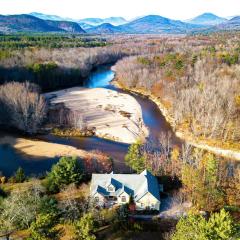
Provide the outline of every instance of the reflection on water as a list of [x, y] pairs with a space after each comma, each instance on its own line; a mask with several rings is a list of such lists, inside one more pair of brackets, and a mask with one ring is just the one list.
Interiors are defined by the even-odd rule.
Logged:
[[[38, 136], [41, 140], [68, 145], [89, 151], [94, 150], [99, 150], [106, 153], [114, 159], [115, 170], [119, 171], [119, 169], [126, 169], [124, 162], [124, 157], [128, 149], [129, 145], [106, 140], [95, 137], [79, 138], [74, 137], [68, 138], [63, 138], [50, 135], [43, 136]], [[28, 174], [34, 174], [43, 172], [50, 169], [52, 163], [57, 159], [37, 159], [31, 160], [20, 154], [15, 152], [15, 150], [8, 146], [0, 145], [0, 171], [7, 175], [12, 174], [19, 166], [23, 167]], [[143, 119], [146, 125], [149, 129], [151, 139], [152, 138], [158, 138], [161, 133], [165, 133], [172, 132], [170, 125], [168, 124], [155, 103], [144, 97], [133, 95], [142, 107]], [[91, 88], [103, 87], [121, 92], [125, 92], [118, 89], [108, 83], [114, 78], [114, 72], [110, 70], [109, 66], [99, 68], [91, 74], [85, 86]], [[178, 144], [179, 140], [175, 137], [173, 137], [173, 142]]]
[[85, 84], [86, 87], [91, 88], [111, 88], [110, 81], [112, 81], [114, 77], [114, 72], [109, 69], [111, 67], [107, 66], [104, 66], [99, 68], [90, 75]]
[[80, 137], [63, 138], [51, 135], [44, 135], [46, 136], [41, 136], [40, 139], [43, 140], [51, 142], [56, 143], [73, 146], [74, 147], [88, 151], [98, 150], [103, 152], [110, 156], [114, 161], [114, 169], [117, 171], [123, 171], [128, 170], [124, 163], [124, 158], [127, 152], [129, 145], [127, 144], [114, 142], [114, 141], [107, 140], [96, 137], [88, 137], [78, 138]]
[[142, 110], [143, 118], [145, 124], [149, 129], [149, 136], [153, 139], [158, 139], [161, 134], [165, 134], [164, 135], [168, 134], [168, 133], [172, 135], [172, 140], [174, 144], [179, 143], [179, 139], [177, 139], [173, 133], [172, 129], [170, 125], [165, 119], [161, 112], [156, 104], [148, 99], [149, 98], [138, 96], [140, 95], [134, 95], [135, 98], [141, 106]]

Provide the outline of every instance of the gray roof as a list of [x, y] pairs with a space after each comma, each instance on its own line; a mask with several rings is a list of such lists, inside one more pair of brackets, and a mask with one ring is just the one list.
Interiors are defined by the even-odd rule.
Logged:
[[[91, 194], [92, 196], [97, 192], [105, 196], [118, 196], [124, 192], [125, 192], [129, 195], [132, 195], [136, 201], [140, 200], [147, 192], [151, 193], [154, 197], [160, 201], [160, 198], [158, 182], [156, 178], [149, 171], [145, 170], [140, 174], [116, 174], [112, 173], [108, 174], [92, 174], [91, 189]], [[111, 183], [115, 188], [115, 193], [108, 193], [107, 188]]]

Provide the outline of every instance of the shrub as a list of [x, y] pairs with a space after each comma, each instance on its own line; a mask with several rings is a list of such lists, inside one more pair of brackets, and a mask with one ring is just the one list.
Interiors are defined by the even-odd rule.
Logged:
[[2, 197], [6, 197], [7, 194], [6, 193], [1, 187], [0, 190], [0, 199]]
[[54, 197], [50, 196], [44, 195], [41, 199], [39, 206], [38, 212], [42, 214], [53, 214], [57, 216], [58, 215], [59, 215], [58, 203], [56, 199]]
[[4, 199], [0, 207], [0, 221], [5, 227], [10, 226], [14, 229], [25, 229], [29, 227], [32, 222], [35, 218], [38, 211], [41, 197], [40, 198], [41, 193], [40, 190], [35, 187], [35, 189], [31, 189], [27, 191], [22, 191], [12, 192], [10, 196]]
[[56, 215], [52, 214], [48, 213], [50, 214], [39, 214], [36, 219], [36, 221], [31, 224], [30, 231], [30, 240], [55, 240], [60, 239], [60, 235], [61, 230], [57, 229], [55, 227], [57, 223]]
[[19, 167], [16, 172], [15, 175], [15, 182], [17, 183], [21, 183], [25, 181], [25, 179], [26, 179], [24, 170], [20, 167]]
[[227, 240], [231, 239], [236, 233], [236, 229], [233, 220], [228, 212], [227, 213], [223, 208], [219, 213], [215, 213], [210, 216], [209, 220], [207, 220], [203, 217], [199, 215], [190, 215], [185, 218], [181, 218], [176, 227], [176, 231], [173, 236], [172, 240], [181, 240], [185, 239], [192, 240], [207, 240], [211, 239]]
[[6, 179], [7, 180], [5, 176], [0, 176], [0, 184], [2, 184], [6, 183]]
[[92, 213], [87, 213], [77, 222], [75, 226], [75, 230], [76, 240], [95, 240], [96, 238], [95, 234], [93, 233], [96, 231], [97, 227], [97, 222], [96, 222]]
[[46, 187], [49, 192], [55, 193], [59, 191], [62, 186], [68, 185], [72, 183], [79, 184], [82, 179], [83, 175], [83, 167], [81, 163], [77, 158], [73, 157], [62, 157], [57, 164], [53, 165], [51, 171], [48, 175], [46, 179], [45, 184]]

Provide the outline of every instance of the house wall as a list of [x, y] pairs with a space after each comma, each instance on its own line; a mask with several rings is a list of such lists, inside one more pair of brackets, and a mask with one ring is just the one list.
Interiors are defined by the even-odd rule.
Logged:
[[147, 208], [158, 210], [160, 210], [160, 201], [155, 198], [151, 193], [146, 193], [143, 197], [136, 202], [136, 210], [143, 210]]
[[[124, 204], [129, 203], [130, 197], [127, 193], [124, 192], [118, 197], [117, 202], [117, 203], [121, 205], [122, 204]], [[121, 201], [123, 195], [124, 196], [126, 197], [126, 202], [125, 203]]]

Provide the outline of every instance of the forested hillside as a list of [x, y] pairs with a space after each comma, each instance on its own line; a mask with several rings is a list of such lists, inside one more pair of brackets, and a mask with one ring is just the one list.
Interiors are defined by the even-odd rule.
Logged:
[[56, 35], [38, 36], [25, 35], [21, 36], [0, 36], [0, 83], [8, 81], [16, 81], [23, 82], [27, 80], [42, 87], [42, 90], [47, 90], [59, 88], [61, 86], [72, 86], [78, 83], [83, 83], [84, 79], [94, 67], [104, 64], [114, 62], [120, 58], [125, 53], [119, 48], [112, 47], [103, 37], [103, 39], [91, 37], [86, 38]]
[[85, 33], [85, 31], [78, 24], [78, 23], [67, 21], [44, 20], [31, 15], [23, 14], [19, 14], [21, 15], [0, 15], [0, 30], [6, 33], [17, 32], [38, 32], [42, 33], [47, 32], [47, 33], [54, 32], [63, 32], [61, 33], [67, 32], [79, 34], [81, 33]]
[[239, 143], [240, 137], [240, 75], [239, 68], [240, 54], [239, 35], [220, 35], [216, 34], [211, 37], [205, 42], [205, 36], [183, 38], [180, 40], [176, 39], [175, 41], [162, 43], [153, 41], [154, 44], [160, 44], [162, 51], [157, 53], [153, 51], [143, 55], [125, 58], [117, 63], [115, 67], [117, 74], [118, 82], [129, 89], [140, 89], [152, 94], [160, 99], [167, 110], [169, 115], [173, 118], [173, 125], [176, 130], [180, 130], [199, 139], [209, 139], [214, 144], [218, 143], [221, 146], [229, 147], [235, 149], [240, 149]]

